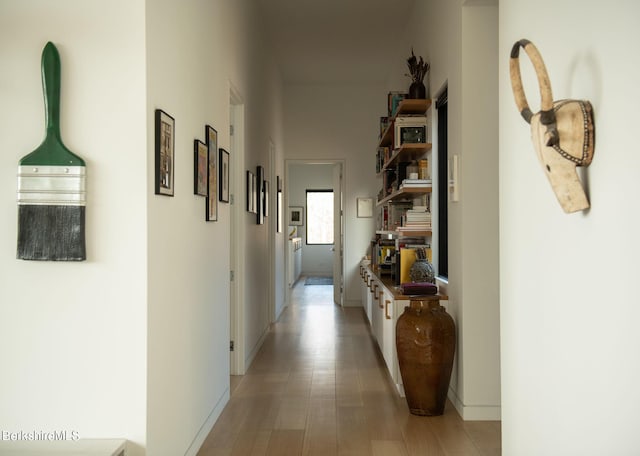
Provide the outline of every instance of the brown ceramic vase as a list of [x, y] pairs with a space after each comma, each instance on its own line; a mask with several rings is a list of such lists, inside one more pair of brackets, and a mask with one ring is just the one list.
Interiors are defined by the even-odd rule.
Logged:
[[410, 301], [410, 307], [405, 307], [404, 313], [398, 318], [396, 329], [396, 345], [400, 370], [407, 402], [411, 414], [425, 416], [443, 415], [452, 370], [456, 341], [454, 320], [439, 303], [438, 296]]

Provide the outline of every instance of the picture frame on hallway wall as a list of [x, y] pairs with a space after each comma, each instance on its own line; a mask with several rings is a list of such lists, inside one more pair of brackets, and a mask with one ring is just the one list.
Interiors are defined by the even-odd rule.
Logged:
[[246, 172], [246, 202], [247, 212], [251, 213], [255, 213], [255, 203], [256, 199], [255, 190], [255, 185], [256, 181], [254, 173], [248, 170]]
[[205, 125], [205, 133], [207, 149], [208, 163], [207, 195], [206, 208], [206, 221], [218, 221], [218, 144], [217, 131], [209, 125]]
[[256, 213], [257, 217], [255, 222], [260, 225], [264, 224], [264, 168], [259, 165], [256, 168], [256, 188], [257, 198]]
[[304, 226], [304, 208], [296, 206], [289, 206], [289, 226]]
[[207, 184], [208, 162], [208, 152], [206, 144], [197, 139], [194, 139], [194, 194], [197, 195], [207, 197]]
[[276, 232], [281, 234], [282, 230], [282, 203], [283, 205], [282, 198], [282, 181], [280, 176], [276, 176], [276, 189], [277, 193], [276, 204]]
[[229, 161], [230, 159], [229, 152], [222, 148], [219, 148], [219, 166], [220, 170], [219, 183], [219, 200], [222, 202], [229, 203]]
[[357, 200], [357, 218], [371, 218], [373, 215], [373, 198], [366, 198], [359, 197]]
[[174, 185], [175, 163], [174, 159], [175, 155], [175, 119], [161, 109], [155, 109], [155, 195], [174, 196]]
[[264, 217], [268, 217], [269, 215], [269, 181], [265, 180], [263, 186], [264, 190], [263, 201], [263, 211]]

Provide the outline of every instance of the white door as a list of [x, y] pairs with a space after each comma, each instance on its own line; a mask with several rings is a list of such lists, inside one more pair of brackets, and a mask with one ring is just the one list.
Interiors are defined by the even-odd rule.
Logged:
[[341, 306], [344, 306], [343, 265], [343, 257], [344, 253], [343, 242], [343, 220], [342, 175], [342, 163], [336, 163], [333, 168], [334, 207], [334, 238], [333, 269], [334, 297], [335, 303]]
[[230, 215], [229, 219], [230, 239], [230, 300], [229, 304], [230, 332], [230, 359], [230, 375], [241, 375], [245, 374], [244, 357], [244, 293], [242, 279], [244, 275], [244, 225], [241, 218], [244, 213], [243, 199], [244, 189], [243, 185], [244, 181], [244, 107], [242, 99], [236, 91], [232, 89], [230, 100], [230, 161], [229, 165], [230, 185]]

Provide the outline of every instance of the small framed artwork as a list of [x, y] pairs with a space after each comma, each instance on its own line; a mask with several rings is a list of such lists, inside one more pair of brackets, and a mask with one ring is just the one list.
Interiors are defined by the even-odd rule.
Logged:
[[155, 194], [169, 196], [174, 196], [174, 177], [175, 171], [174, 167], [175, 147], [175, 119], [165, 112], [160, 109], [155, 109]]
[[257, 204], [257, 179], [256, 175], [252, 172], [251, 191], [251, 195], [252, 213], [257, 214], [258, 207]]
[[206, 221], [217, 221], [218, 217], [218, 185], [217, 181], [218, 177], [218, 166], [217, 162], [218, 158], [217, 135], [217, 131], [212, 127], [206, 124], [205, 129], [205, 134], [207, 147], [208, 167], [206, 217]]
[[372, 217], [373, 213], [373, 198], [357, 198], [357, 218], [368, 218]]
[[291, 206], [293, 207], [289, 207], [289, 225], [294, 226], [300, 226], [304, 225], [304, 207], [295, 207]]
[[219, 148], [219, 166], [220, 170], [219, 183], [219, 200], [222, 202], [229, 203], [229, 158], [230, 160], [229, 152], [222, 148]]
[[206, 144], [199, 140], [195, 139], [194, 142], [194, 194], [207, 197], [207, 187], [208, 153]]
[[257, 224], [261, 225], [264, 224], [264, 209], [263, 205], [264, 201], [264, 168], [261, 166], [257, 166], [256, 170], [257, 198], [256, 215], [257, 213]]
[[281, 234], [282, 230], [282, 182], [280, 176], [276, 176], [276, 187], [277, 191], [276, 208], [276, 232]]
[[253, 188], [254, 176], [251, 171], [247, 170], [246, 173], [246, 209], [248, 213], [253, 213], [254, 209], [253, 204]]
[[263, 201], [263, 212], [265, 217], [269, 217], [269, 182], [265, 180], [263, 186], [264, 190]]

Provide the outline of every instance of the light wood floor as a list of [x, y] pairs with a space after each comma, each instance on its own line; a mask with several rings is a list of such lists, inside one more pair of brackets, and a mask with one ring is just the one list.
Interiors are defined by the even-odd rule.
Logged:
[[500, 456], [500, 422], [463, 422], [449, 402], [442, 417], [419, 417], [409, 414], [405, 400], [397, 395], [389, 377], [382, 357], [373, 339], [361, 308], [339, 308], [333, 302], [333, 286], [304, 286], [302, 279], [293, 290], [292, 305], [286, 309], [271, 331], [246, 375], [232, 378], [232, 392], [230, 400], [199, 452], [199, 456], [244, 455], [393, 456], [397, 455], [444, 456]]

